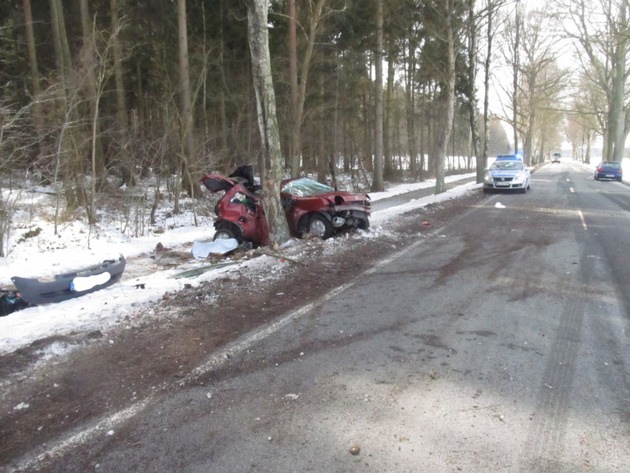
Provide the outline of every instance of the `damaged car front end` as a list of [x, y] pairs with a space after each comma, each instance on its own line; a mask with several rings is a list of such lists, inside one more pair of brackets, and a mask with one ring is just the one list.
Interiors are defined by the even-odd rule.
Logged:
[[[281, 185], [281, 200], [291, 235], [300, 238], [310, 235], [325, 239], [343, 231], [351, 229], [360, 229], [364, 230], [369, 229], [370, 199], [367, 194], [338, 191], [331, 187], [308, 178], [303, 177], [284, 180]], [[218, 174], [209, 174], [200, 179], [205, 187], [214, 193], [225, 192], [215, 207], [215, 240], [219, 238], [236, 238], [240, 243], [248, 242], [256, 246], [269, 244], [269, 231], [260, 196], [260, 187], [254, 180], [251, 166], [242, 166], [229, 176]]]

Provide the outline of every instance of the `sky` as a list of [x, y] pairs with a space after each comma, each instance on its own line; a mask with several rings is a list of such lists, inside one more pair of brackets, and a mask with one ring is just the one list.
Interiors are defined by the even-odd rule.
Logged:
[[[99, 225], [91, 230], [83, 222], [65, 222], [60, 225], [55, 236], [53, 223], [54, 203], [50, 189], [37, 188], [32, 191], [19, 193], [7, 257], [0, 258], [0, 289], [14, 289], [11, 280], [13, 276], [45, 278], [99, 264], [106, 259], [117, 259], [122, 253], [128, 262], [120, 281], [107, 288], [66, 301], [27, 308], [0, 318], [0, 355], [12, 352], [45, 337], [100, 330], [105, 336], [114, 329], [131, 327], [142, 320], [139, 314], [162, 298], [165, 293], [181, 290], [187, 284], [195, 286], [224, 276], [237, 268], [241, 271], [255, 271], [270, 279], [279, 277], [288, 263], [273, 257], [263, 255], [244, 259], [233, 265], [202, 274], [196, 277], [176, 279], [174, 275], [183, 271], [209, 265], [207, 260], [193, 258], [192, 251], [193, 243], [211, 241], [214, 233], [212, 218], [185, 213], [175, 216], [165, 208], [158, 212], [158, 228], [165, 229], [164, 233], [152, 231], [142, 237], [132, 237], [121, 231], [127, 223], [118, 215], [100, 215]], [[325, 241], [325, 251], [332, 253], [360, 238], [378, 238], [388, 233], [388, 222], [400, 214], [413, 209], [459, 197], [470, 192], [480, 192], [478, 183], [457, 186], [445, 193], [411, 201], [386, 210], [372, 212], [369, 231], [359, 231]], [[430, 180], [422, 183], [396, 185], [381, 193], [370, 193], [371, 200], [375, 201], [419, 189], [435, 187], [435, 182]], [[298, 260], [307, 254], [308, 247], [303, 240], [293, 239], [279, 249], [285, 256]], [[46, 348], [41, 357], [43, 361], [66, 353], [78, 347], [60, 340]], [[172, 268], [161, 264], [155, 250], [158, 243], [167, 249], [180, 255], [178, 267]], [[24, 238], [26, 232], [38, 228], [42, 229], [36, 237]], [[456, 181], [475, 174], [447, 177], [447, 182]], [[3, 194], [4, 202], [13, 197]]]

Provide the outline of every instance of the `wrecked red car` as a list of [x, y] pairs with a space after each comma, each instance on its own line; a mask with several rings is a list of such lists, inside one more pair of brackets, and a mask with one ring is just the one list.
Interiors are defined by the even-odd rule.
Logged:
[[[292, 235], [299, 238], [309, 234], [324, 239], [346, 230], [355, 228], [362, 229], [369, 229], [370, 200], [367, 194], [337, 191], [331, 187], [308, 178], [303, 177], [283, 180], [281, 184], [281, 201], [286, 214], [289, 228]], [[256, 246], [269, 244], [269, 232], [260, 196], [261, 187], [254, 180], [251, 165], [239, 167], [236, 171], [228, 176], [217, 174], [208, 174], [200, 180], [206, 188], [215, 193], [224, 192], [214, 209], [216, 214], [214, 239], [225, 238], [236, 238], [240, 243], [249, 242]]]

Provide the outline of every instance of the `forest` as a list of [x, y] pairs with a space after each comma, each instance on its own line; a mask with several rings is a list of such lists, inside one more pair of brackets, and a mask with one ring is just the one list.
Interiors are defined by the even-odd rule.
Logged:
[[627, 65], [630, 7], [628, 0], [553, 0], [546, 2], [508, 0], [141, 0], [0, 0], [0, 229], [7, 227], [12, 208], [6, 192], [23, 181], [54, 188], [64, 212], [82, 209], [90, 224], [96, 221], [100, 194], [137, 186], [149, 177], [157, 181], [153, 204], [165, 193], [173, 195], [173, 212], [178, 212], [179, 195], [196, 196], [200, 177], [210, 171], [229, 172], [240, 164], [252, 163], [262, 172], [269, 167], [260, 132], [247, 14], [254, 5], [267, 9], [268, 43], [281, 154], [279, 165], [286, 176], [313, 174], [319, 181], [334, 180], [337, 174], [349, 175], [361, 187], [381, 191], [384, 182], [436, 178], [436, 192], [442, 192], [445, 173], [475, 170], [480, 181], [489, 156], [519, 151], [530, 166], [543, 160], [569, 142], [572, 157], [589, 162], [592, 143], [601, 139], [605, 157], [622, 160], [630, 122]]

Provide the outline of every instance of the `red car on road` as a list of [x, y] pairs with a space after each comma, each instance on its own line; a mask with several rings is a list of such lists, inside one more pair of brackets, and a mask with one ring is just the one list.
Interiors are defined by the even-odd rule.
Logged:
[[[329, 186], [305, 177], [282, 180], [281, 199], [291, 234], [300, 238], [308, 234], [325, 239], [345, 230], [357, 228], [365, 230], [369, 228], [370, 199], [367, 194], [338, 191]], [[241, 242], [247, 241], [256, 246], [269, 244], [269, 232], [260, 196], [260, 186], [255, 183], [251, 165], [240, 166], [234, 173], [227, 176], [220, 174], [208, 174], [200, 180], [211, 192], [225, 192], [215, 207], [216, 216], [214, 239], [225, 238], [234, 238]]]

